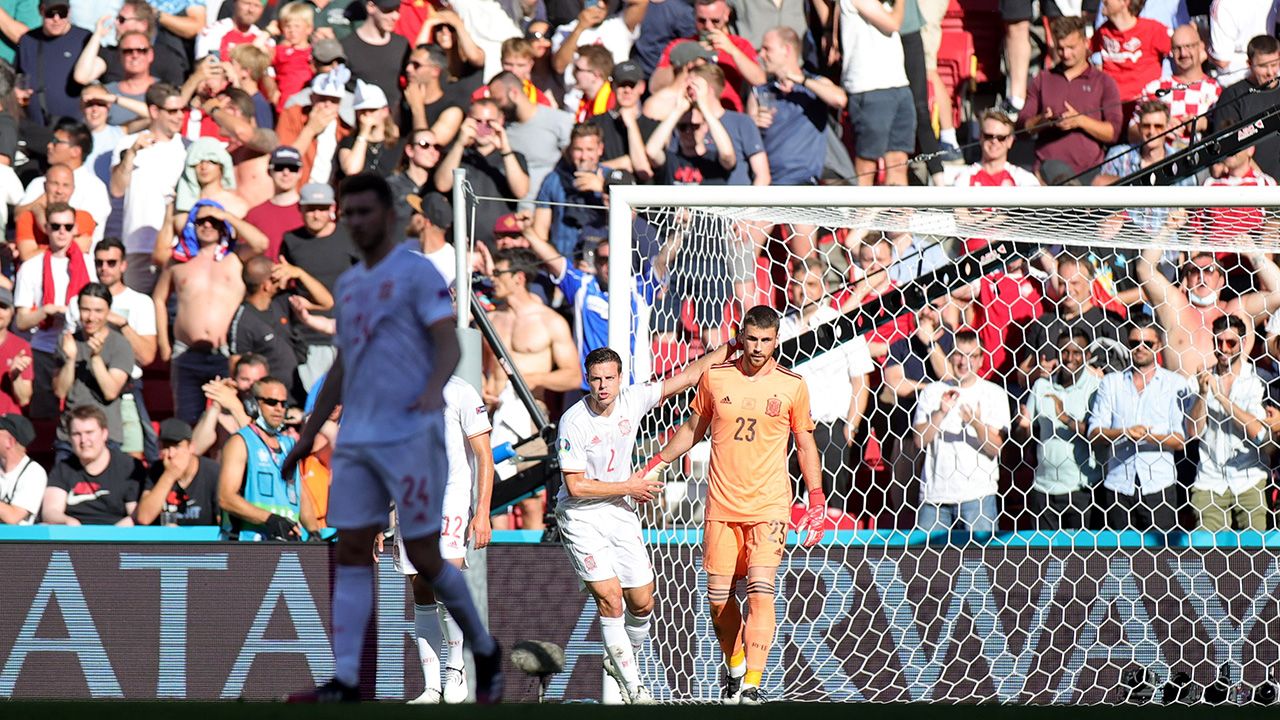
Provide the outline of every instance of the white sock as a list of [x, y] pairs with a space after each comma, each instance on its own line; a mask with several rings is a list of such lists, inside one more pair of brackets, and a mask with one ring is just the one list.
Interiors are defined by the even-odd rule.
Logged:
[[939, 136], [940, 141], [957, 147], [959, 146], [957, 139], [955, 128], [941, 128]]
[[651, 624], [649, 615], [641, 616], [636, 616], [628, 611], [624, 616], [624, 620], [628, 637], [629, 637], [634, 654], [638, 655], [645, 645], [649, 637]]
[[487, 657], [495, 651], [496, 644], [481, 620], [472, 599], [461, 570], [445, 561], [439, 574], [430, 580], [435, 595], [446, 607], [451, 615], [456, 621], [466, 639], [470, 641], [474, 652]]
[[335, 678], [349, 686], [358, 685], [361, 654], [366, 631], [373, 607], [373, 567], [362, 565], [338, 565], [335, 572], [332, 620], [335, 661]]
[[465, 670], [465, 660], [463, 652], [464, 637], [461, 628], [445, 607], [441, 606], [442, 617], [446, 633], [447, 650], [446, 667], [458, 670]]
[[441, 691], [441, 676], [439, 652], [443, 642], [443, 633], [438, 604], [433, 603], [426, 605], [414, 604], [415, 637], [424, 677], [425, 689]]
[[623, 677], [628, 688], [635, 687], [640, 681], [630, 639], [622, 617], [600, 617], [599, 619], [604, 647]]

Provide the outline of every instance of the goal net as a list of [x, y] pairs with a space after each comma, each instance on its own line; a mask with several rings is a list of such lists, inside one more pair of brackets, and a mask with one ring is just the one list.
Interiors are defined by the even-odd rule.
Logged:
[[[792, 700], [1091, 703], [1223, 693], [1244, 698], [1266, 683], [1280, 654], [1270, 429], [1272, 312], [1280, 307], [1280, 273], [1271, 254], [1280, 249], [1280, 194], [1249, 188], [624, 188], [612, 189], [610, 227], [612, 263], [610, 288], [640, 287], [655, 273], [659, 291], [634, 315], [627, 292], [610, 294], [610, 345], [625, 349], [636, 335], [635, 380], [664, 377], [726, 339], [747, 308], [766, 303], [783, 314], [779, 360], [807, 379], [830, 511], [827, 541], [808, 551], [791, 540], [778, 579], [777, 632], [762, 687], [768, 697]], [[667, 472], [665, 494], [645, 514], [659, 580], [653, 640], [639, 658], [659, 701], [717, 700], [722, 661], [707, 610], [699, 553], [710, 447], [704, 441]], [[652, 412], [642, 429], [637, 461], [652, 454], [688, 415], [687, 394]], [[793, 450], [794, 518], [803, 514], [805, 496]], [[954, 408], [941, 410], [941, 382], [962, 386]], [[1213, 324], [1225, 311], [1243, 322]], [[993, 430], [984, 445], [977, 424]]]

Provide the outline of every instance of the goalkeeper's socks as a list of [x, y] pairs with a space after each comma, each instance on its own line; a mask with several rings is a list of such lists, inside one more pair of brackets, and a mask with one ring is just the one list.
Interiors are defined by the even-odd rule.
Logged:
[[373, 567], [362, 565], [340, 565], [335, 570], [334, 593], [332, 610], [333, 644], [335, 659], [335, 679], [350, 687], [358, 686], [360, 661], [366, 629], [371, 615], [373, 603]]
[[439, 652], [444, 639], [439, 613], [439, 604], [431, 603], [426, 605], [414, 604], [415, 638], [424, 677], [425, 686], [427, 690], [441, 691], [441, 676]]
[[623, 677], [617, 678], [628, 691], [640, 683], [639, 673], [636, 664], [631, 643], [622, 617], [603, 617], [599, 619], [604, 646], [617, 671]]
[[747, 672], [746, 658], [744, 650], [739, 650], [731, 657], [727, 661], [729, 675], [734, 678], [742, 678]]
[[446, 668], [461, 670], [465, 670], [465, 658], [463, 652], [464, 636], [461, 628], [445, 607], [441, 606], [441, 610], [446, 636], [448, 651], [445, 661]]
[[466, 581], [461, 571], [451, 564], [444, 562], [438, 575], [430, 579], [435, 595], [446, 607], [451, 615], [462, 629], [466, 639], [470, 641], [473, 652], [477, 655], [490, 656], [496, 651], [496, 643], [485, 627], [472, 600]]
[[754, 670], [747, 670], [743, 679], [743, 687], [759, 687], [762, 679], [762, 671]]
[[644, 646], [649, 636], [651, 624], [649, 615], [641, 616], [637, 616], [628, 611], [624, 614], [624, 620], [627, 634], [630, 640], [631, 646], [634, 654], [638, 654]]

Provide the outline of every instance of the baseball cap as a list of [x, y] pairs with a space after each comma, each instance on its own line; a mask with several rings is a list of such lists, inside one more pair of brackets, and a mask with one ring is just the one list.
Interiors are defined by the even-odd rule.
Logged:
[[328, 64], [340, 59], [345, 61], [347, 58], [341, 44], [336, 39], [325, 38], [313, 41], [311, 51], [313, 59], [320, 64]]
[[612, 83], [615, 85], [623, 83], [637, 83], [645, 80], [645, 75], [643, 71], [637, 63], [630, 61], [624, 61], [614, 66], [612, 74]]
[[302, 167], [302, 157], [298, 150], [289, 146], [282, 145], [273, 150], [270, 156], [269, 165], [285, 165], [297, 168]]
[[373, 0], [375, 6], [382, 12], [390, 12], [398, 10], [400, 8], [401, 4], [400, 0]]
[[700, 58], [710, 62], [716, 62], [716, 55], [695, 41], [685, 40], [674, 45], [669, 54], [669, 59], [672, 66], [677, 67], [682, 67]]
[[331, 186], [321, 183], [309, 183], [301, 187], [299, 205], [306, 206], [325, 206], [332, 205], [335, 201], [334, 191]]
[[192, 427], [187, 423], [177, 418], [170, 418], [160, 422], [158, 437], [160, 443], [169, 445], [176, 444], [180, 442], [190, 440], [192, 436]]
[[415, 213], [422, 215], [434, 226], [438, 228], [447, 228], [452, 226], [453, 218], [453, 212], [451, 204], [444, 196], [438, 193], [429, 193], [424, 197], [417, 194], [410, 194], [406, 197], [406, 201]]
[[6, 414], [0, 417], [0, 429], [10, 433], [18, 444], [25, 447], [31, 444], [36, 434], [32, 425], [28, 419], [18, 414]]
[[508, 213], [497, 218], [493, 230], [493, 235], [518, 235], [522, 234], [522, 230], [514, 213]]
[[11, 290], [6, 288], [0, 288], [0, 305], [11, 308], [14, 307], [14, 298]]
[[383, 90], [378, 86], [372, 83], [367, 83], [361, 80], [357, 80], [354, 101], [353, 110], [358, 111], [365, 110], [380, 109], [388, 106], [388, 100]]

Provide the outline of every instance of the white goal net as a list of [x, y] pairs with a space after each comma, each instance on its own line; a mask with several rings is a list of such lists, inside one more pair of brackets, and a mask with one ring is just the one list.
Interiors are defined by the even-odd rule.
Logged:
[[[633, 316], [626, 292], [610, 297], [610, 345], [624, 349], [635, 333], [637, 380], [665, 375], [725, 340], [747, 307], [767, 303], [783, 314], [781, 361], [807, 378], [830, 511], [827, 541], [808, 551], [791, 542], [778, 579], [778, 633], [763, 680], [766, 696], [791, 700], [1094, 703], [1147, 697], [1126, 689], [1125, 680], [1174, 696], [1247, 697], [1267, 680], [1279, 656], [1272, 424], [1280, 428], [1272, 346], [1280, 303], [1280, 194], [1273, 189], [1177, 188], [627, 188], [613, 188], [610, 225], [613, 262], [609, 286], [620, 289], [657, 271], [659, 288], [646, 310]], [[646, 515], [659, 579], [654, 639], [640, 659], [660, 701], [717, 699], [722, 660], [707, 613], [699, 544], [709, 451], [704, 442], [669, 470], [663, 499]], [[646, 420], [637, 460], [650, 456], [687, 416], [690, 395], [670, 400]], [[806, 496], [793, 463], [797, 516]]]

